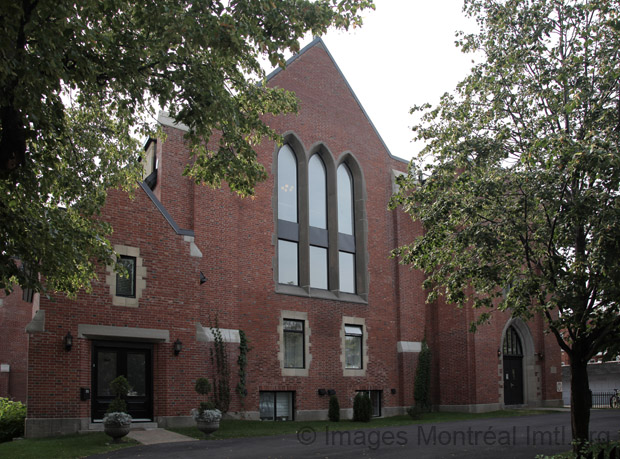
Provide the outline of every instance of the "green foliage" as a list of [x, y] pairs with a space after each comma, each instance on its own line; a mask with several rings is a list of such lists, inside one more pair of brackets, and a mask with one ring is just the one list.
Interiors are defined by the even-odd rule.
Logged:
[[[262, 138], [281, 139], [261, 120], [261, 115], [294, 112], [298, 107], [293, 93], [264, 84], [265, 73], [259, 64], [264, 56], [274, 65], [283, 65], [285, 53], [299, 51], [299, 39], [308, 33], [321, 36], [331, 26], [343, 29], [361, 24], [361, 12], [375, 6], [368, 0], [283, 0], [268, 2], [251, 0], [198, 2], [189, 0], [159, 0], [155, 2], [131, 2], [127, 0], [59, 2], [26, 1], [3, 1], [0, 7], [1, 27], [0, 56], [0, 232], [3, 245], [0, 255], [0, 288], [10, 292], [16, 284], [39, 291], [56, 290], [74, 294], [95, 276], [96, 262], [113, 264], [114, 252], [106, 238], [110, 233], [109, 226], [96, 219], [110, 188], [131, 189], [140, 177], [141, 139], [155, 134], [155, 107], [166, 109], [175, 121], [188, 126], [187, 142], [194, 160], [185, 173], [198, 182], [218, 187], [225, 180], [232, 190], [242, 195], [253, 194], [255, 184], [266, 176], [253, 148]], [[213, 131], [221, 134], [209, 144]], [[18, 259], [30, 269], [23, 270]]]
[[339, 422], [340, 420], [340, 408], [338, 399], [336, 395], [332, 395], [329, 400], [328, 419], [333, 422]]
[[437, 107], [423, 106], [411, 110], [424, 112], [421, 124], [413, 129], [426, 145], [416, 164], [412, 162], [408, 176], [399, 179], [400, 190], [392, 202], [424, 225], [425, 233], [393, 252], [401, 261], [425, 272], [430, 302], [443, 294], [448, 302], [480, 308], [473, 329], [489, 320], [495, 307], [527, 320], [539, 311], [546, 319], [548, 329], [570, 358], [573, 371], [573, 437], [588, 439], [587, 379], [585, 370], [588, 359], [620, 340], [620, 110], [620, 68], [617, 64], [620, 51], [620, 35], [617, 28], [620, 4], [604, 0], [578, 1], [465, 0], [465, 11], [479, 22], [479, 33], [460, 36], [459, 44], [465, 52], [474, 52], [481, 58], [468, 77], [458, 85], [454, 94], [444, 94]]
[[422, 415], [422, 412], [420, 408], [416, 405], [409, 407], [406, 411], [407, 413], [412, 419], [417, 420], [421, 419]]
[[353, 417], [353, 421], [360, 422], [370, 422], [372, 415], [372, 404], [368, 392], [358, 392], [354, 399], [354, 407], [353, 405], [354, 412]]
[[620, 441], [612, 441], [610, 442], [586, 442], [578, 446], [578, 451], [568, 452], [563, 453], [550, 456], [542, 455], [537, 455], [535, 459], [582, 459], [589, 458], [604, 459], [617, 457], [620, 450]]
[[431, 380], [431, 353], [429, 348], [425, 339], [422, 342], [422, 347], [419, 355], [415, 378], [414, 385], [414, 391], [415, 407], [421, 410], [426, 411], [430, 410], [431, 404], [431, 396], [430, 392]]
[[203, 377], [201, 377], [196, 380], [195, 386], [195, 390], [198, 394], [205, 395], [206, 395], [211, 391], [212, 387], [210, 382], [207, 378]]
[[230, 389], [230, 370], [228, 358], [228, 352], [220, 330], [218, 326], [218, 320], [216, 316], [215, 321], [215, 326], [210, 328], [214, 337], [213, 348], [210, 349], [211, 364], [215, 367], [216, 373], [214, 377], [214, 394], [213, 398], [216, 406], [222, 413], [226, 413], [229, 407], [231, 398]]
[[240, 337], [239, 354], [237, 361], [239, 368], [238, 374], [239, 378], [236, 389], [240, 399], [242, 411], [245, 411], [245, 398], [247, 395], [247, 390], [246, 386], [247, 380], [247, 355], [250, 349], [249, 342], [245, 333], [243, 330], [239, 330]]
[[23, 436], [24, 432], [24, 426], [26, 415], [26, 406], [20, 402], [11, 401], [7, 398], [0, 398], [0, 443], [10, 441], [14, 438]]
[[109, 413], [119, 412], [126, 413], [127, 411], [127, 405], [125, 400], [121, 398], [114, 398], [110, 403], [106, 412]]
[[214, 402], [210, 401], [206, 401], [208, 402], [201, 402], [199, 408], [199, 414], [201, 414], [205, 412], [203, 411], [213, 410], [217, 408]]
[[109, 387], [111, 391], [117, 398], [126, 397], [128, 393], [133, 389], [129, 383], [129, 382], [125, 376], [121, 375], [114, 379], [109, 383]]
[[111, 391], [115, 396], [115, 397], [110, 404], [106, 412], [108, 413], [119, 412], [127, 413], [127, 407], [126, 403], [125, 398], [132, 388], [125, 376], [121, 375], [114, 379], [109, 383], [109, 387]]

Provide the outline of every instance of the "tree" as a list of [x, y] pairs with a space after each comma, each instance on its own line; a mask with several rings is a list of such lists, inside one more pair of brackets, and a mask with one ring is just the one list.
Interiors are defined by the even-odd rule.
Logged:
[[286, 52], [299, 51], [299, 39], [308, 32], [321, 36], [330, 26], [344, 29], [361, 24], [361, 11], [374, 7], [371, 0], [197, 0], [128, 1], [120, 0], [67, 2], [47, 0], [7, 0], [0, 5], [0, 245], [0, 287], [9, 293], [15, 284], [40, 291], [53, 290], [75, 293], [94, 277], [96, 262], [110, 263], [116, 258], [107, 240], [111, 228], [96, 218], [104, 202], [107, 190], [119, 187], [127, 190], [134, 187], [140, 173], [141, 144], [136, 137], [146, 138], [154, 133], [155, 106], [165, 108], [176, 121], [189, 127], [187, 138], [194, 164], [185, 171], [196, 182], [218, 187], [223, 180], [239, 195], [252, 195], [255, 184], [267, 176], [253, 148], [263, 138], [280, 139], [263, 121], [261, 115], [296, 111], [296, 101], [292, 93], [264, 85], [260, 58], [267, 57], [273, 65], [284, 65]]
[[487, 321], [494, 307], [527, 319], [540, 312], [561, 348], [569, 355], [571, 363], [571, 410], [573, 438], [579, 443], [588, 438], [589, 417], [587, 360], [620, 338], [620, 149], [620, 65], [619, 3], [600, 0], [466, 0], [464, 10], [480, 24], [479, 34], [460, 35], [458, 43], [465, 52], [475, 52], [484, 57], [452, 94], [443, 95], [437, 107], [413, 107], [424, 112], [420, 125], [415, 128], [417, 138], [427, 143], [418, 161], [400, 181], [400, 191], [393, 201], [425, 226], [425, 233], [394, 252], [405, 262], [425, 271], [430, 302], [440, 294], [459, 306], [470, 304], [484, 311], [472, 328]]

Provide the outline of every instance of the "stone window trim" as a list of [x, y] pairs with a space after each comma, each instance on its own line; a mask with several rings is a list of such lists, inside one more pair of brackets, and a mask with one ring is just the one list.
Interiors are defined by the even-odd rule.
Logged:
[[[341, 346], [341, 350], [340, 359], [344, 377], [365, 377], [369, 362], [368, 351], [368, 330], [366, 326], [366, 322], [364, 318], [356, 317], [343, 316], [340, 328]], [[362, 326], [362, 368], [358, 369], [346, 368], [346, 341], [345, 326], [347, 325]]]
[[[368, 304], [368, 290], [369, 286], [367, 240], [368, 226], [366, 211], [367, 196], [364, 176], [358, 161], [350, 151], [343, 152], [337, 160], [327, 146], [321, 142], [317, 142], [308, 149], [294, 132], [287, 132], [283, 134], [285, 144], [289, 145], [297, 160], [298, 187], [299, 262], [299, 285], [278, 284], [278, 254], [276, 253], [272, 262], [276, 293], [296, 296], [325, 299], [364, 304]], [[329, 290], [311, 288], [309, 267], [310, 233], [308, 205], [308, 164], [311, 157], [316, 154], [320, 155], [326, 170], [328, 209], [328, 265], [331, 269], [328, 274]], [[338, 288], [339, 282], [339, 248], [337, 225], [338, 216], [337, 201], [337, 167], [345, 162], [353, 179], [354, 208], [355, 216], [354, 226], [355, 238], [355, 271], [356, 293], [341, 292]], [[272, 198], [272, 207], [274, 211], [274, 231], [272, 241], [277, 253], [278, 239], [278, 191], [277, 186], [278, 156], [281, 146], [275, 145], [273, 155], [272, 174], [275, 179]]]
[[[278, 338], [278, 359], [281, 371], [281, 375], [284, 377], [308, 377], [312, 359], [312, 355], [310, 351], [310, 346], [311, 330], [309, 325], [308, 314], [307, 312], [281, 310], [279, 321], [277, 328]], [[304, 325], [304, 368], [285, 368], [284, 365], [285, 347], [284, 340], [284, 331], [283, 322], [285, 319], [303, 321]]]
[[116, 284], [117, 274], [112, 265], [106, 266], [106, 283], [109, 287], [109, 292], [112, 297], [112, 304], [115, 306], [120, 306], [137, 308], [146, 286], [147, 269], [143, 264], [143, 259], [140, 255], [140, 248], [122, 245], [114, 245], [115, 252], [120, 256], [134, 257], [136, 261], [135, 266], [135, 297], [125, 297], [116, 295]]

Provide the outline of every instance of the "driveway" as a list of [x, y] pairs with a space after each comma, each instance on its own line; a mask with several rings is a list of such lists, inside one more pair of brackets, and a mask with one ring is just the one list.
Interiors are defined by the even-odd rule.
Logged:
[[[90, 457], [94, 459], [112, 458], [116, 459], [142, 457], [150, 459], [191, 458], [215, 457], [220, 458], [246, 458], [250, 457], [269, 458], [400, 458], [404, 457], [427, 458], [466, 458], [487, 459], [533, 458], [538, 454], [554, 454], [569, 450], [571, 438], [570, 412], [553, 413], [543, 415], [485, 419], [479, 420], [371, 429], [361, 429], [347, 432], [315, 431], [310, 427], [301, 427], [297, 435], [287, 435], [255, 438], [175, 443], [134, 447]], [[620, 410], [593, 410], [591, 414], [591, 436], [593, 440], [617, 440], [620, 427]]]

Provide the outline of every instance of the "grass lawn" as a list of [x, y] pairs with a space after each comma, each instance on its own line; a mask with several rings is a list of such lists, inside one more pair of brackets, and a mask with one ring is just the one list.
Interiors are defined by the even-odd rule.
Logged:
[[[360, 429], [399, 426], [424, 423], [434, 423], [465, 420], [545, 414], [551, 413], [547, 410], [504, 410], [478, 414], [466, 413], [440, 412], [426, 413], [421, 415], [421, 419], [413, 420], [410, 416], [406, 415], [372, 419], [369, 423], [356, 422], [345, 420], [335, 423], [327, 421], [288, 421], [284, 422], [262, 421], [224, 420], [220, 423], [220, 428], [209, 436], [209, 440], [290, 434], [294, 434], [302, 427], [311, 427], [315, 432], [323, 431], [327, 428], [331, 431], [358, 430]], [[200, 439], [205, 438], [203, 433], [194, 427], [168, 429], [181, 434]]]
[[[338, 431], [408, 425], [422, 423], [434, 423], [475, 419], [518, 416], [550, 413], [552, 411], [536, 410], [506, 410], [479, 414], [439, 412], [422, 414], [421, 419], [413, 420], [407, 415], [373, 419], [368, 423], [355, 422], [344, 420], [338, 423], [332, 423], [328, 421], [302, 421], [284, 422], [225, 420], [221, 422], [220, 429], [210, 436], [211, 440], [289, 434], [294, 434], [302, 427], [310, 427], [317, 431], [323, 430]], [[33, 458], [52, 458], [59, 459], [84, 457], [89, 455], [108, 452], [113, 450], [137, 445], [139, 443], [127, 438], [120, 444], [110, 444], [110, 438], [103, 433], [91, 433], [40, 439], [24, 439], [0, 444], [0, 458], [20, 459]], [[204, 435], [195, 427], [169, 429], [191, 437], [202, 439]]]
[[49, 438], [16, 440], [11, 442], [0, 443], [0, 458], [15, 459], [38, 458], [53, 458], [57, 459], [74, 458], [79, 458], [94, 454], [108, 452], [125, 447], [138, 445], [140, 443], [124, 437], [122, 444], [110, 444], [111, 438], [101, 432], [96, 433], [80, 434]]

